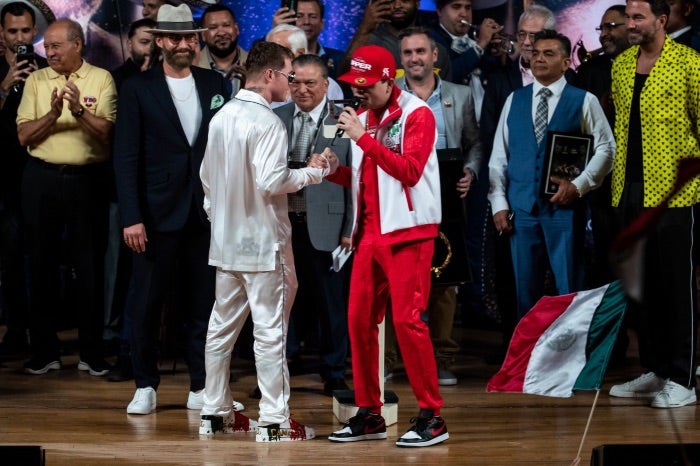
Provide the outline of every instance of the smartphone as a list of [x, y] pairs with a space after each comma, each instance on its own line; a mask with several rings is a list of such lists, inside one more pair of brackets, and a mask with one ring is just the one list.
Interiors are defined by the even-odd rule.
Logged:
[[[370, 0], [370, 3], [381, 3], [387, 5], [391, 5], [392, 1], [393, 0]], [[382, 14], [382, 18], [386, 20], [390, 20], [391, 16], [388, 12], [387, 14], [383, 15]]]
[[22, 69], [28, 68], [33, 61], [34, 63], [35, 57], [32, 44], [18, 44], [17, 47], [17, 54], [16, 61], [19, 62], [26, 60], [28, 62], [21, 66], [21, 70]]
[[281, 3], [281, 7], [286, 7], [293, 11], [297, 12], [297, 8], [298, 0], [282, 0]]

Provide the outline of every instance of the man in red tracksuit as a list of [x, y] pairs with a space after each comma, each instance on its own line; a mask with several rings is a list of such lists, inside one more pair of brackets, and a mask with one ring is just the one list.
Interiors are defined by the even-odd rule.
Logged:
[[[393, 56], [386, 49], [373, 45], [359, 48], [353, 54], [350, 71], [338, 79], [351, 84], [354, 95], [362, 101], [359, 114], [348, 106], [339, 118], [338, 128], [352, 139], [352, 167], [339, 166], [329, 180], [352, 188], [354, 209], [353, 244], [355, 251], [351, 282], [348, 317], [356, 403], [360, 410], [342, 429], [330, 435], [328, 440], [342, 442], [386, 438], [386, 426], [382, 417], [378, 368], [378, 324], [383, 320], [387, 301], [390, 296], [397, 340], [403, 356], [407, 374], [420, 409], [412, 427], [395, 444], [404, 447], [420, 447], [434, 445], [450, 438], [440, 412], [443, 402], [438, 389], [437, 370], [428, 328], [420, 317], [426, 309], [430, 288], [430, 270], [435, 238], [441, 218], [439, 174], [435, 146], [437, 131], [433, 113], [425, 103], [394, 85], [395, 68]], [[336, 168], [335, 158], [330, 158], [331, 171]]]

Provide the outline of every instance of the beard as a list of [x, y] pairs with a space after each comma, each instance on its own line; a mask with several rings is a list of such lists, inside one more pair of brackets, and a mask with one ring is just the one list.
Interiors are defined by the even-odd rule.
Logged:
[[207, 47], [210, 53], [218, 58], [224, 58], [232, 54], [237, 47], [237, 39], [232, 40], [228, 47], [222, 48], [218, 47], [215, 43], [207, 44]]
[[630, 45], [643, 45], [651, 43], [654, 41], [655, 32], [652, 32], [644, 30], [639, 30], [628, 33], [628, 40]]
[[[194, 50], [190, 49], [179, 49], [169, 50], [163, 47], [162, 52], [164, 60], [171, 66], [176, 69], [182, 69], [187, 68], [191, 66], [194, 59], [195, 54]], [[186, 52], [186, 55], [179, 54], [178, 52]]]
[[145, 63], [146, 59], [149, 54], [144, 54], [133, 52], [131, 57], [133, 62], [139, 67], [143, 66], [144, 62]]
[[390, 18], [390, 23], [392, 27], [398, 30], [401, 30], [413, 25], [417, 18], [417, 9], [411, 12], [406, 12], [406, 15], [402, 18]]

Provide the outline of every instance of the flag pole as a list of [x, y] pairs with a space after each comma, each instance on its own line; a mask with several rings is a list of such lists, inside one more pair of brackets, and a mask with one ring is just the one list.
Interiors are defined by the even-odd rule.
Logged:
[[593, 415], [597, 402], [600, 393], [600, 389], [598, 388], [592, 405], [586, 425], [579, 447], [576, 457], [571, 465], [572, 466], [580, 464], [581, 456], [582, 449], [587, 435]]

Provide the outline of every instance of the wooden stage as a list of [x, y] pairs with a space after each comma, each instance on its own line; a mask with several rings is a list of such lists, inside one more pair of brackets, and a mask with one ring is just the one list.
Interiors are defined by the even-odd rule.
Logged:
[[[485, 394], [486, 381], [499, 367], [485, 364], [483, 357], [497, 348], [498, 333], [482, 330], [458, 329], [463, 349], [456, 367], [459, 385], [441, 389], [445, 402], [443, 412], [451, 437], [447, 442], [430, 448], [401, 449], [393, 443], [409, 426], [408, 420], [418, 411], [405, 375], [400, 369], [386, 386], [399, 396], [399, 424], [388, 427], [389, 440], [338, 444], [330, 443], [325, 437], [339, 426], [332, 413], [332, 399], [323, 395], [320, 377], [311, 373], [292, 377], [291, 409], [294, 419], [316, 428], [317, 438], [311, 441], [275, 444], [256, 444], [253, 434], [219, 435], [212, 439], [200, 439], [198, 435], [199, 413], [185, 409], [189, 382], [183, 362], [178, 362], [176, 373], [171, 373], [172, 361], [164, 361], [162, 382], [158, 392], [158, 412], [148, 416], [127, 415], [125, 409], [134, 392], [133, 382], [112, 383], [77, 370], [77, 355], [63, 356], [64, 369], [40, 376], [24, 375], [21, 371], [23, 360], [0, 363], [0, 454], [4, 445], [41, 445], [46, 451], [46, 465], [225, 465], [391, 465], [405, 464], [428, 465], [569, 465], [576, 455], [595, 394], [584, 392], [567, 399], [560, 399], [514, 394]], [[589, 465], [592, 448], [602, 444], [627, 443], [700, 443], [700, 429], [695, 406], [668, 410], [651, 409], [642, 401], [609, 398], [606, 393], [610, 385], [638, 375], [637, 361], [630, 350], [627, 367], [609, 370], [582, 452], [581, 465]], [[246, 395], [256, 385], [252, 362], [235, 360], [232, 386], [235, 398], [246, 405], [246, 414], [257, 417], [257, 402]], [[61, 339], [70, 338], [71, 332], [62, 332]]]

